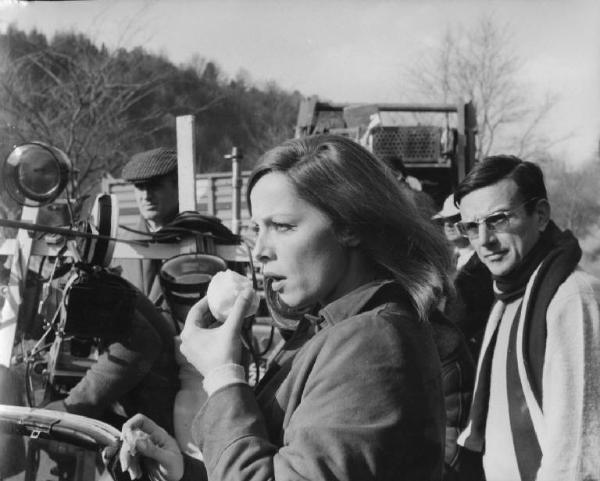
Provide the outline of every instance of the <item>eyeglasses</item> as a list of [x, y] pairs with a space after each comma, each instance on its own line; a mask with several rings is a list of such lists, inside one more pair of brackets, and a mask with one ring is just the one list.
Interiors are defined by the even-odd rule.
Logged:
[[518, 209], [534, 201], [540, 200], [537, 198], [533, 198], [525, 201], [512, 209], [492, 213], [479, 220], [466, 222], [458, 222], [456, 226], [462, 235], [471, 239], [477, 239], [479, 236], [479, 226], [484, 223], [486, 227], [490, 232], [506, 232], [510, 223], [510, 219]]
[[437, 225], [442, 226], [446, 224], [450, 224], [451, 226], [455, 226], [455, 224], [459, 222], [461, 218], [460, 214], [456, 214], [456, 215], [445, 217], [439, 217], [434, 219], [434, 221]]

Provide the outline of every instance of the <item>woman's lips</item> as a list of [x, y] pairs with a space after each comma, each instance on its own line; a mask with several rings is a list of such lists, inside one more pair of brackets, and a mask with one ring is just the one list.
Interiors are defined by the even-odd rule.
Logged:
[[266, 275], [267, 282], [269, 285], [271, 290], [275, 292], [276, 292], [280, 291], [283, 287], [283, 286], [285, 279], [284, 277], [277, 276], [277, 277], [270, 275]]

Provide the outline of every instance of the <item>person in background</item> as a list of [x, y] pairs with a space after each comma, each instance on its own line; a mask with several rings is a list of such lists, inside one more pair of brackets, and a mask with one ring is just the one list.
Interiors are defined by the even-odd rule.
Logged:
[[[174, 433], [173, 413], [175, 398], [180, 386], [174, 339], [177, 333], [173, 321], [165, 317], [155, 305], [160, 293], [158, 274], [160, 260], [120, 260], [121, 274], [138, 292], [135, 302], [135, 311], [131, 330], [109, 344], [82, 378], [69, 392], [65, 399], [52, 402], [45, 407], [101, 419], [120, 427], [123, 421], [137, 412], [144, 413], [169, 432]], [[177, 169], [176, 152], [162, 147], [134, 155], [123, 168], [122, 177], [134, 185], [136, 199], [140, 212], [139, 231], [152, 232], [167, 224], [178, 212]], [[122, 232], [118, 235], [123, 239], [140, 238], [139, 234]]]
[[[173, 220], [179, 212], [177, 154], [174, 150], [162, 147], [134, 154], [122, 170], [122, 178], [133, 185], [135, 198], [140, 214], [134, 233], [124, 230], [119, 234], [125, 239], [140, 239], [139, 232], [146, 233], [156, 232]], [[120, 264], [122, 268], [122, 276], [141, 290], [152, 302], [156, 302], [162, 295], [159, 279], [161, 260], [157, 259], [145, 259], [141, 260], [123, 260]]]
[[444, 474], [442, 480], [447, 481], [453, 481], [457, 479], [456, 467], [459, 455], [459, 448], [457, 442], [458, 436], [467, 424], [469, 410], [474, 382], [475, 370], [474, 362], [464, 337], [460, 329], [437, 308], [430, 314], [429, 319], [432, 329], [434, 342], [441, 362], [442, 385], [446, 413], [445, 420], [445, 431]]
[[453, 256], [455, 263], [456, 270], [459, 271], [474, 257], [475, 251], [470, 244], [469, 239], [463, 236], [456, 227], [456, 223], [461, 220], [460, 212], [454, 201], [454, 195], [450, 194], [445, 200], [442, 209], [433, 216], [432, 220], [442, 227], [445, 235], [453, 250]]
[[[455, 466], [458, 460], [458, 448], [457, 441], [459, 433], [464, 429], [468, 420], [468, 409], [470, 405], [475, 373], [474, 358], [464, 334], [457, 323], [449, 319], [446, 313], [442, 310], [442, 305], [428, 316], [432, 328], [434, 341], [439, 355], [442, 367], [442, 383], [446, 412], [445, 422], [446, 426], [444, 465], [444, 481], [452, 481], [456, 479]], [[401, 186], [409, 195], [416, 204], [419, 210], [428, 221], [431, 215], [429, 208], [432, 204], [431, 198], [425, 194], [421, 196], [415, 196], [415, 191], [402, 181]], [[445, 300], [449, 297], [455, 300], [453, 293], [447, 293], [442, 304], [449, 305]], [[443, 213], [449, 213], [447, 201]], [[456, 221], [455, 214], [451, 213], [451, 220]], [[453, 251], [452, 258], [457, 259]], [[434, 217], [438, 220], [444, 216]], [[424, 199], [427, 203], [422, 205]]]
[[542, 171], [536, 164], [508, 155], [488, 157], [476, 165], [458, 187], [455, 194], [462, 218], [457, 228], [468, 237], [477, 254], [492, 274], [496, 299], [488, 320], [481, 350], [469, 422], [458, 441], [463, 447], [461, 466], [462, 479], [485, 479], [489, 481], [522, 480], [582, 480], [600, 479], [600, 326], [600, 281], [577, 266], [582, 254], [578, 241], [569, 230], [562, 231], [553, 223]]
[[241, 293], [225, 323], [212, 329], [203, 328], [213, 322], [205, 298], [190, 310], [182, 336], [182, 352], [205, 377], [204, 387], [210, 396], [190, 427], [204, 455], [204, 464], [183, 456], [173, 438], [146, 417], [139, 414], [124, 424], [121, 464], [135, 476], [140, 458], [155, 460], [146, 466], [167, 480], [194, 479], [298, 479], [393, 480], [398, 479], [441, 480], [444, 443], [444, 403], [439, 360], [428, 319], [440, 296], [449, 286], [450, 258], [442, 235], [416, 208], [388, 167], [353, 140], [327, 135], [288, 141], [264, 154], [248, 183], [248, 200], [256, 236], [253, 256], [262, 266], [273, 317], [295, 331], [269, 368], [254, 393], [247, 384], [241, 362], [240, 330], [252, 292]]
[[455, 204], [454, 195], [450, 194], [446, 199], [441, 210], [432, 217], [433, 221], [441, 226], [452, 250], [455, 266], [454, 283], [455, 295], [446, 300], [443, 311], [447, 317], [459, 327], [468, 343], [472, 356], [477, 359], [486, 323], [494, 298], [492, 281], [490, 272], [476, 254], [468, 239], [459, 232], [456, 226], [461, 219], [460, 211]]
[[428, 219], [436, 212], [436, 204], [433, 198], [428, 193], [424, 191], [421, 181], [415, 177], [408, 174], [408, 170], [401, 156], [395, 156], [391, 157], [387, 157], [385, 160], [391, 167], [394, 171], [397, 178], [401, 185], [417, 206], [420, 212]]
[[[469, 343], [458, 323], [449, 318], [443, 307], [449, 307], [448, 298], [453, 300], [451, 313], [458, 313], [457, 306], [464, 306], [464, 302], [458, 305], [455, 295], [456, 289], [452, 290], [442, 295], [437, 309], [432, 311], [429, 317], [435, 343], [442, 366], [442, 385], [446, 412], [445, 423], [446, 428], [443, 481], [452, 481], [456, 479], [456, 465], [458, 461], [458, 449], [457, 441], [459, 433], [463, 430], [467, 422], [473, 387], [475, 371], [474, 360], [477, 356], [473, 354], [472, 343]], [[416, 206], [421, 215], [428, 221], [436, 210], [433, 198], [428, 194], [422, 191], [420, 186], [406, 181], [407, 171], [400, 157], [385, 159], [398, 179], [401, 188]], [[483, 270], [489, 278], [487, 269]], [[489, 287], [491, 292], [491, 279]]]

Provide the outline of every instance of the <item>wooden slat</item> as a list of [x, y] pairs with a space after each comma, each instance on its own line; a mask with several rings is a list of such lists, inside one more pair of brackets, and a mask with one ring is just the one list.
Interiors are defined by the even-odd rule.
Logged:
[[176, 117], [177, 143], [178, 177], [179, 195], [179, 208], [181, 212], [195, 209], [196, 190], [195, 173], [196, 173], [195, 154], [195, 145], [194, 127], [195, 123], [194, 116], [190, 115]]

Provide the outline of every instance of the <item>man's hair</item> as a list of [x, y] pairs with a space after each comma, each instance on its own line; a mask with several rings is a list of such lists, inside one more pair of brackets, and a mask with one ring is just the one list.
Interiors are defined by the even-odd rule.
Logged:
[[[481, 162], [476, 164], [455, 190], [455, 203], [459, 204], [465, 196], [474, 191], [494, 184], [505, 179], [512, 179], [516, 184], [523, 201], [531, 199], [548, 199], [542, 171], [538, 165], [511, 155], [497, 155], [487, 157]], [[525, 206], [527, 213], [531, 213], [535, 206], [533, 203]]]
[[428, 219], [421, 215], [390, 167], [357, 143], [344, 137], [332, 135], [323, 135], [287, 141], [264, 154], [249, 180], [247, 192], [248, 205], [251, 211], [250, 194], [259, 179], [268, 173], [275, 172], [284, 174], [294, 187], [298, 196], [324, 213], [332, 222], [334, 231], [341, 239], [344, 233], [350, 232], [360, 240], [359, 247], [386, 277], [393, 278], [406, 289], [419, 316], [425, 318], [431, 308], [436, 305], [441, 294], [452, 292], [451, 281], [449, 275], [451, 264], [448, 246], [442, 234]]

